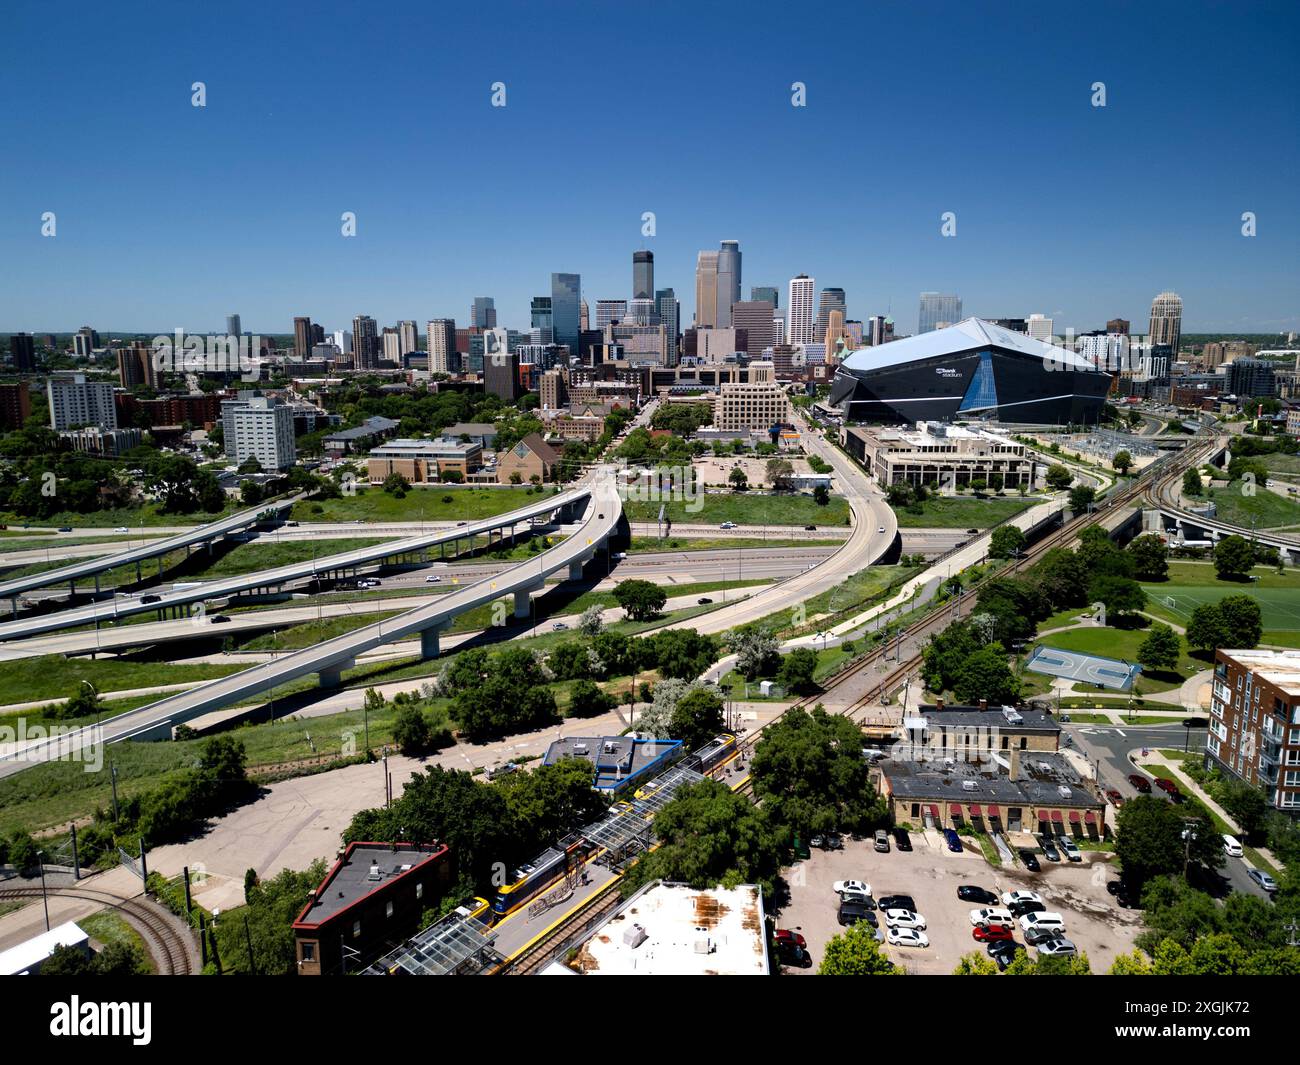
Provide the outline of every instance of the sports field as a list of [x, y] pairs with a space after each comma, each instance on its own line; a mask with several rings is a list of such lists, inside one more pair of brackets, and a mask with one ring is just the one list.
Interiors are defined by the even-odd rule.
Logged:
[[1219, 585], [1193, 586], [1142, 585], [1148, 595], [1147, 612], [1186, 627], [1195, 608], [1205, 603], [1215, 603], [1227, 595], [1247, 595], [1259, 604], [1264, 632], [1262, 643], [1300, 648], [1300, 592], [1293, 588]]

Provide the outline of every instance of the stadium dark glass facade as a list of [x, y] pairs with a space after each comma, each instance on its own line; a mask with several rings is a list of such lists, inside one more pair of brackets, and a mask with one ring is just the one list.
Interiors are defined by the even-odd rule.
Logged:
[[1008, 423], [1045, 424], [1096, 424], [1101, 418], [1112, 378], [1073, 353], [978, 319], [969, 319], [951, 327], [851, 353], [839, 367], [831, 385], [830, 403], [841, 408], [847, 421], [873, 423], [991, 419]]

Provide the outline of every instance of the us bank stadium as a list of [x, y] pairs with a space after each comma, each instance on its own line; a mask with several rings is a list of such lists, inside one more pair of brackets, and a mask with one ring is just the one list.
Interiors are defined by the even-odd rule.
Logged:
[[1037, 424], [1095, 424], [1101, 419], [1111, 377], [1077, 354], [977, 318], [968, 318], [953, 326], [850, 353], [840, 365], [831, 385], [830, 404], [841, 409], [847, 422], [952, 422], [964, 419]]

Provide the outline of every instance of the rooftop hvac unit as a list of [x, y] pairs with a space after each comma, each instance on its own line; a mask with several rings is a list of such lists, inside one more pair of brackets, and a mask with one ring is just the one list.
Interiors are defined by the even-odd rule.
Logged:
[[639, 924], [634, 924], [626, 929], [623, 935], [623, 941], [624, 945], [631, 948], [635, 948], [641, 945], [649, 937], [644, 928]]
[[1071, 788], [1066, 785], [1058, 785], [1057, 790], [1059, 795], [1063, 798], [1068, 798], [1071, 794]]
[[1006, 721], [1010, 724], [1019, 724], [1023, 722], [1023, 718], [1021, 714], [1012, 707], [1003, 706], [1002, 711]]
[[968, 779], [962, 781], [962, 787], [964, 791], [972, 792], [977, 790], [978, 786], [978, 782], [974, 780]]
[[714, 947], [711, 939], [707, 937], [694, 940], [694, 953], [699, 954], [709, 954], [713, 952]]

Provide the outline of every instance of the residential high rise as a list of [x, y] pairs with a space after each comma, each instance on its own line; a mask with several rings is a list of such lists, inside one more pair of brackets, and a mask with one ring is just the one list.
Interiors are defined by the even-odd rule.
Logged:
[[35, 371], [34, 337], [29, 333], [13, 334], [10, 339], [10, 351], [14, 370], [21, 373]]
[[95, 426], [114, 430], [118, 425], [112, 385], [107, 382], [91, 382], [82, 373], [55, 373], [48, 379], [47, 390], [51, 429], [61, 431], [84, 426]]
[[1117, 319], [1108, 320], [1106, 327], [1106, 333], [1129, 335], [1130, 331], [1130, 324], [1129, 320]]
[[493, 297], [475, 297], [473, 303], [471, 311], [471, 326], [480, 329], [496, 328], [497, 323], [496, 311]]
[[586, 300], [582, 299], [580, 303], [580, 332], [587, 332], [590, 328], [589, 308]]
[[276, 399], [250, 392], [241, 392], [237, 399], [223, 401], [221, 405], [223, 434], [226, 452], [236, 465], [242, 465], [249, 457], [254, 457], [265, 472], [290, 468], [295, 462], [295, 443], [293, 407]]
[[647, 250], [638, 250], [633, 253], [633, 299], [654, 299], [654, 257], [652, 252]]
[[700, 251], [697, 257], [695, 323], [697, 329], [714, 327], [717, 323], [716, 315], [718, 290], [719, 252], [713, 251]]
[[655, 291], [655, 301], [658, 320], [664, 331], [667, 349], [665, 353], [667, 365], [677, 365], [678, 339], [680, 332], [680, 304], [672, 287]]
[[294, 317], [294, 357], [301, 360], [309, 357], [312, 346], [312, 323], [310, 318], [305, 316]]
[[0, 383], [0, 428], [11, 430], [20, 428], [31, 413], [31, 399], [27, 382], [15, 382], [11, 383]]
[[401, 339], [397, 329], [390, 327], [385, 327], [382, 334], [382, 353], [385, 361], [400, 364], [401, 354]]
[[580, 275], [575, 273], [551, 273], [551, 301], [555, 344], [567, 345], [571, 357], [579, 354], [579, 342], [581, 330], [580, 304], [581, 300], [581, 284]]
[[544, 372], [541, 376], [539, 384], [540, 406], [542, 410], [557, 410], [567, 405], [567, 391], [564, 379], [560, 371], [552, 369]]
[[1292, 649], [1266, 650], [1216, 649], [1206, 753], [1210, 761], [1225, 775], [1262, 790], [1269, 806], [1293, 815], [1300, 809], [1300, 778], [1292, 767], [1300, 765], [1300, 735], [1296, 727], [1296, 714], [1300, 712], [1300, 651]]
[[733, 327], [738, 331], [744, 330], [746, 341], [746, 350], [751, 359], [762, 359], [764, 351], [773, 348], [778, 341], [775, 336], [773, 306], [768, 300], [751, 300], [738, 302], [733, 305], [732, 312]]
[[231, 314], [226, 316], [226, 334], [229, 336], [238, 337], [242, 335], [240, 314]]
[[554, 329], [551, 296], [538, 296], [532, 298], [530, 308], [531, 329], [530, 334], [530, 343], [536, 345], [549, 345], [554, 343]]
[[731, 326], [731, 308], [733, 304], [740, 301], [742, 258], [738, 242], [733, 240], [723, 240], [721, 244], [717, 262], [716, 312], [714, 322], [718, 328], [727, 328]]
[[815, 279], [801, 274], [790, 281], [787, 324], [788, 342], [793, 345], [812, 343], [815, 335], [814, 296]]
[[1050, 343], [1053, 336], [1053, 319], [1040, 314], [1031, 314], [1026, 322], [1027, 334], [1030, 338]]
[[156, 388], [158, 384], [158, 376], [151, 346], [146, 341], [132, 341], [129, 346], [116, 349], [117, 362], [120, 385], [125, 388], [145, 387]]
[[375, 368], [379, 355], [379, 338], [375, 320], [369, 316], [363, 315], [353, 319], [353, 368], [358, 370]]
[[97, 332], [88, 326], [82, 326], [73, 337], [74, 345], [74, 354], [79, 357], [89, 357], [94, 349], [99, 346], [99, 338]]
[[351, 354], [352, 350], [352, 332], [348, 330], [336, 330], [333, 334], [333, 342], [340, 354]]
[[453, 319], [434, 319], [428, 321], [426, 335], [429, 360], [428, 366], [429, 372], [448, 373], [454, 372], [453, 365], [459, 366], [456, 357], [456, 327]]
[[1168, 345], [1173, 356], [1177, 358], [1181, 333], [1182, 300], [1176, 293], [1166, 290], [1153, 299], [1151, 310], [1148, 342], [1152, 345]]
[[751, 288], [750, 301], [766, 300], [771, 303], [774, 308], [779, 307], [779, 290], [774, 286], [756, 286]]
[[417, 322], [410, 320], [403, 320], [398, 322], [398, 328], [400, 352], [402, 355], [419, 350]]
[[920, 307], [918, 321], [918, 335], [959, 323], [962, 319], [962, 302], [960, 296], [933, 292], [923, 292], [920, 296]]
[[596, 300], [596, 319], [595, 328], [602, 330], [608, 325], [615, 321], [621, 321], [628, 317], [628, 302], [624, 300]]
[[820, 293], [817, 319], [814, 333], [815, 337], [820, 338], [825, 336], [829, 323], [829, 317], [832, 310], [838, 309], [842, 314], [841, 323], [847, 316], [845, 292], [842, 288], [823, 288]]
[[498, 349], [484, 355], [483, 366], [485, 392], [499, 396], [505, 402], [514, 403], [522, 393], [519, 377], [520, 362], [518, 353], [501, 350]]

